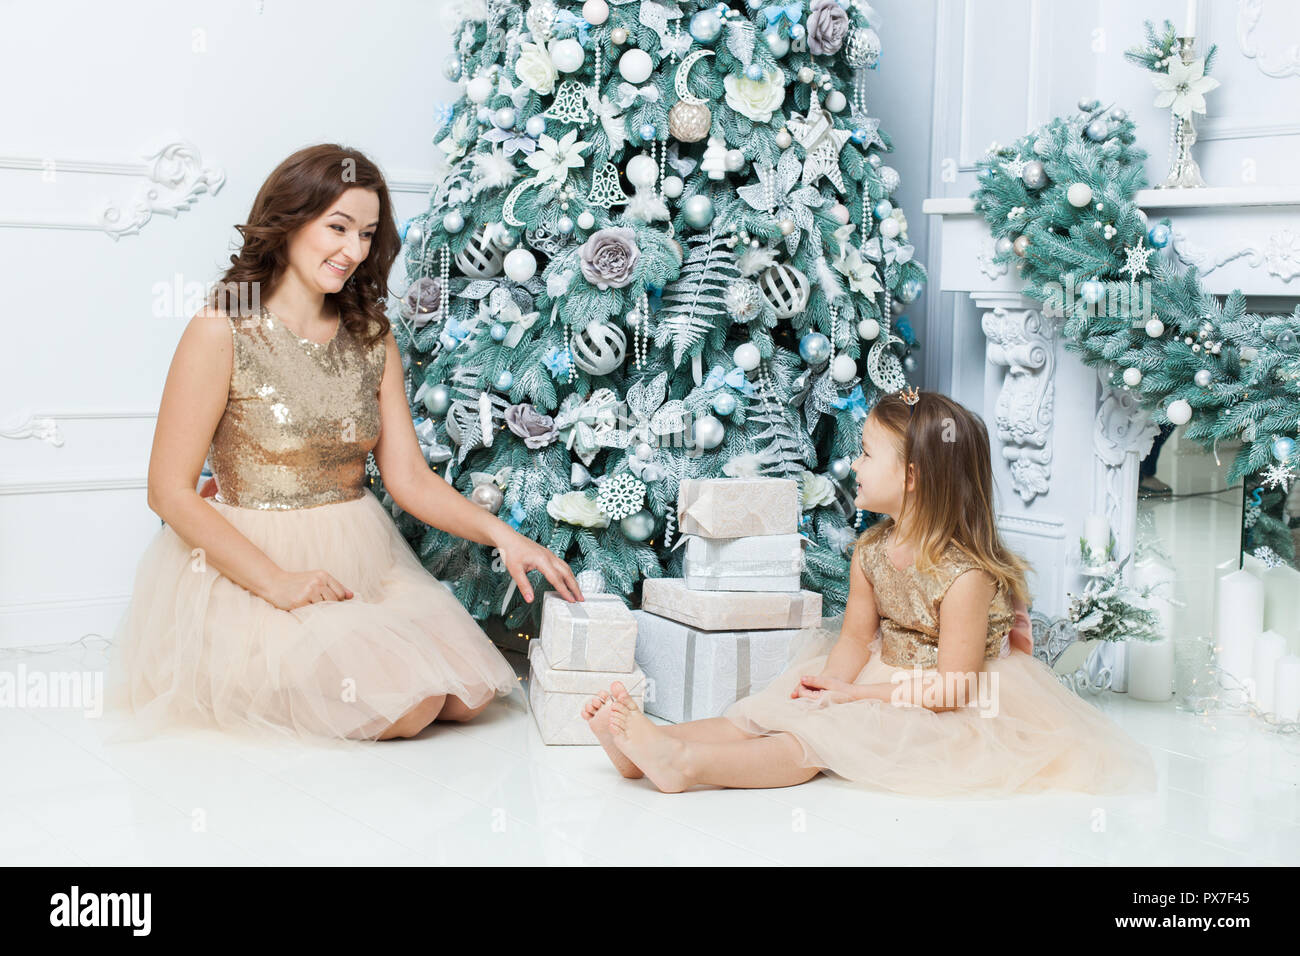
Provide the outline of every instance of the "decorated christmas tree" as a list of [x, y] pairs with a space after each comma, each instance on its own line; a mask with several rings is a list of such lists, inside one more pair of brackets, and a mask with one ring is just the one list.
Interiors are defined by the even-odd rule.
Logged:
[[[806, 552], [802, 586], [823, 593], [825, 614], [838, 613], [847, 598], [847, 552], [865, 518], [854, 510], [849, 464], [859, 453], [860, 423], [881, 393], [903, 387], [916, 344], [903, 309], [921, 292], [926, 272], [912, 257], [905, 217], [890, 201], [900, 176], [881, 159], [891, 144], [867, 110], [865, 78], [880, 52], [868, 5], [830, 0], [749, 7], [650, 0], [510, 3], [466, 2], [445, 70], [465, 94], [443, 110], [435, 140], [447, 163], [428, 210], [402, 226], [409, 286], [393, 316], [418, 435], [430, 465], [468, 496], [568, 560], [586, 593], [615, 592], [635, 602], [640, 579], [680, 573], [675, 524], [676, 491], [682, 478], [766, 475], [799, 481]], [[463, 542], [399, 512], [398, 523], [432, 573], [448, 582], [477, 619], [500, 616], [510, 629], [535, 632], [535, 606], [525, 603], [488, 548]]]

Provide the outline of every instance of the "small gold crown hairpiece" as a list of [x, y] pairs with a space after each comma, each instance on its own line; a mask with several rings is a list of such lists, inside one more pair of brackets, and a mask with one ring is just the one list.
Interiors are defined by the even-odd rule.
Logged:
[[919, 389], [915, 386], [907, 388], [900, 389], [899, 395], [906, 404], [910, 406], [915, 406], [919, 401]]

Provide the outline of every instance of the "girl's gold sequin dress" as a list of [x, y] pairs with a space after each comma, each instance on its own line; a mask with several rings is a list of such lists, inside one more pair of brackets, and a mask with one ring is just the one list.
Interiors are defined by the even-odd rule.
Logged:
[[355, 593], [350, 599], [281, 610], [218, 573], [167, 525], [160, 530], [139, 561], [133, 596], [116, 634], [112, 702], [133, 714], [124, 731], [128, 738], [180, 724], [339, 738], [376, 736], [421, 700], [435, 695], [454, 695], [471, 708], [517, 688], [516, 673], [449, 589], [425, 570], [377, 498], [363, 485], [365, 458], [378, 442], [380, 423], [378, 391], [387, 358], [383, 339], [369, 347], [340, 321], [334, 337], [323, 344], [300, 338], [269, 311], [254, 319], [229, 319], [235, 348], [227, 406], [213, 436], [209, 457], [219, 493], [203, 500], [282, 568], [292, 571], [323, 569]]
[[[876, 700], [790, 698], [803, 675], [819, 675], [839, 634], [839, 628], [808, 628], [793, 647], [788, 668], [765, 689], [735, 703], [722, 715], [750, 734], [791, 733], [803, 746], [803, 766], [817, 767], [871, 788], [923, 796], [994, 796], [1050, 790], [1079, 791], [1098, 794], [1154, 791], [1157, 781], [1152, 756], [1093, 705], [1062, 686], [1049, 667], [1022, 649], [1028, 644], [1027, 619], [1016, 625], [1020, 635], [1012, 648], [1014, 610], [1000, 587], [991, 604], [983, 668], [963, 708], [942, 712]], [[890, 683], [895, 674], [912, 676], [914, 667], [933, 670], [937, 665], [940, 603], [953, 580], [974, 566], [951, 544], [931, 573], [895, 566], [886, 550], [886, 533], [869, 534], [858, 542], [854, 555], [871, 583], [881, 620], [868, 661], [854, 680], [855, 684]]]

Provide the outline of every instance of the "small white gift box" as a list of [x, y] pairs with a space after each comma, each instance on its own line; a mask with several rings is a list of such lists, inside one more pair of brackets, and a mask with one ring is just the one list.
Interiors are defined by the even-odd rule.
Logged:
[[799, 591], [803, 560], [802, 546], [807, 539], [798, 534], [785, 534], [722, 539], [711, 539], [692, 535], [684, 537], [683, 579], [688, 589], [701, 590], [753, 592], [758, 591]]
[[635, 666], [636, 622], [620, 596], [611, 594], [593, 594], [582, 602], [569, 602], [554, 592], [547, 592], [544, 598], [540, 635], [540, 640], [551, 667], [558, 670], [581, 670], [629, 673]]
[[599, 743], [581, 715], [582, 707], [591, 696], [608, 689], [614, 681], [621, 681], [640, 708], [644, 706], [645, 675], [638, 666], [629, 673], [596, 671], [559, 670], [550, 666], [539, 640], [529, 642], [530, 675], [529, 680], [529, 703], [544, 743], [551, 745], [581, 745]]
[[820, 625], [823, 596], [810, 591], [754, 592], [690, 590], [682, 578], [648, 578], [643, 581], [641, 609], [702, 630], [717, 631], [800, 628]]
[[679, 485], [677, 510], [680, 533], [698, 535], [709, 538], [728, 538], [792, 534], [796, 532], [800, 515], [800, 496], [798, 483], [792, 479], [768, 478], [718, 478], [714, 479], [683, 479]]

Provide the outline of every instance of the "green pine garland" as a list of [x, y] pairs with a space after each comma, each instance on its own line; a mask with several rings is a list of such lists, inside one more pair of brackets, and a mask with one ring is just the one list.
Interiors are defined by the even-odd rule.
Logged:
[[1015, 263], [1027, 296], [1044, 303], [1047, 316], [1063, 317], [1065, 345], [1091, 366], [1109, 369], [1112, 386], [1132, 389], [1157, 423], [1190, 417], [1185, 435], [1209, 448], [1219, 441], [1241, 440], [1243, 444], [1228, 472], [1228, 482], [1261, 472], [1265, 486], [1286, 488], [1298, 463], [1296, 435], [1300, 428], [1300, 306], [1289, 315], [1264, 316], [1246, 313], [1244, 295], [1236, 289], [1221, 302], [1201, 286], [1195, 266], [1180, 270], [1173, 258], [1160, 254], [1170, 235], [1168, 219], [1151, 226], [1132, 198], [1145, 184], [1142, 162], [1147, 154], [1135, 145], [1135, 126], [1122, 112], [1093, 102], [1082, 103], [1079, 113], [1055, 119], [1006, 147], [995, 145], [978, 164], [979, 186], [972, 196], [998, 242], [996, 262]]

